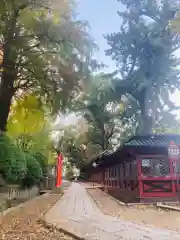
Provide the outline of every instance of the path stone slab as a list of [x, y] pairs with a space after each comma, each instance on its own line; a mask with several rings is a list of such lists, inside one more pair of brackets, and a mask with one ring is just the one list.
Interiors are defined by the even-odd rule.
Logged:
[[84, 187], [77, 183], [73, 183], [69, 189], [55, 206], [46, 214], [45, 219], [48, 222], [64, 230], [80, 237], [86, 240], [117, 240], [121, 239], [132, 240], [180, 240], [180, 235], [175, 232], [162, 229], [151, 228], [146, 226], [142, 224], [138, 224], [126, 221], [110, 216], [102, 214], [97, 206], [89, 195]]

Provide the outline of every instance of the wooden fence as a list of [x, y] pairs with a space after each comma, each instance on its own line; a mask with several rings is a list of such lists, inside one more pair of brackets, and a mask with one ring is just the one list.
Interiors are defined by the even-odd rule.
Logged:
[[56, 178], [54, 177], [47, 177], [45, 178], [44, 179], [41, 183], [40, 186], [40, 191], [51, 190], [56, 186]]

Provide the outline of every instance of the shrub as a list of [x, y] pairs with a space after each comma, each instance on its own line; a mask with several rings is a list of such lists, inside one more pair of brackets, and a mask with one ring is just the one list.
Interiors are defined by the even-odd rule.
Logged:
[[6, 181], [11, 184], [19, 184], [26, 174], [27, 170], [27, 167], [25, 153], [12, 142], [7, 136], [3, 135], [1, 135], [0, 138], [0, 172]]
[[72, 180], [74, 176], [74, 174], [72, 168], [67, 168], [66, 173], [66, 177], [68, 180]]
[[22, 186], [24, 187], [28, 187], [28, 188], [35, 185], [38, 185], [43, 178], [43, 174], [41, 166], [37, 160], [36, 160], [32, 154], [28, 153], [26, 153], [27, 169], [27, 173], [25, 177], [22, 182]]
[[41, 167], [43, 172], [43, 176], [46, 176], [48, 171], [47, 167], [48, 165], [48, 158], [46, 156], [39, 152], [37, 152], [33, 154], [33, 157], [37, 160]]

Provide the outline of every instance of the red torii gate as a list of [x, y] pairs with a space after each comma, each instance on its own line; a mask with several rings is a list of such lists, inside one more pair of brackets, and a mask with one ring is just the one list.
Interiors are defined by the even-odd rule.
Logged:
[[57, 170], [56, 183], [56, 187], [60, 187], [62, 184], [62, 175], [63, 161], [63, 157], [62, 153], [58, 153], [57, 162]]

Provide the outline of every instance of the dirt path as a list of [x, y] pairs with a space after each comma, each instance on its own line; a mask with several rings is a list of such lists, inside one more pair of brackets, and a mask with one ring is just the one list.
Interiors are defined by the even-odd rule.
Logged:
[[3, 240], [73, 240], [73, 238], [62, 233], [54, 229], [47, 229], [40, 223], [39, 218], [51, 208], [60, 198], [60, 194], [54, 194], [47, 196], [43, 195], [39, 197], [33, 199], [24, 204], [24, 206], [18, 209], [13, 211], [7, 215], [3, 217], [2, 215], [0, 218], [0, 239]]
[[121, 218], [121, 219], [138, 223], [141, 223], [160, 228], [165, 228], [170, 230], [174, 230], [180, 232], [180, 212], [172, 211], [166, 211], [158, 209], [152, 206], [143, 205], [135, 206], [137, 207], [131, 206], [121, 206], [115, 201], [105, 193], [98, 189], [88, 189], [87, 191], [96, 203], [102, 212], [109, 215]]

